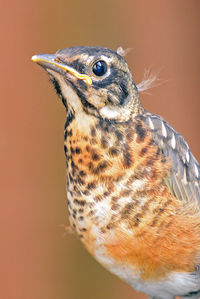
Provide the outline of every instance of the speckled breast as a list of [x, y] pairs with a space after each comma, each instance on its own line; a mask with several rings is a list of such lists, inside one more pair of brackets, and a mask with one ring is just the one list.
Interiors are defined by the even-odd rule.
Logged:
[[[188, 237], [188, 231], [191, 225], [189, 218], [186, 225], [181, 214], [176, 216], [177, 211], [181, 211], [180, 204], [171, 193], [164, 181], [170, 169], [170, 162], [164, 158], [153, 141], [150, 133], [145, 128], [140, 118], [121, 124], [93, 119], [91, 119], [82, 121], [74, 119], [66, 129], [65, 151], [67, 159], [67, 193], [70, 223], [92, 255], [112, 271], [112, 267], [128, 265], [128, 269], [134, 269], [142, 279], [155, 279], [166, 276], [168, 266], [175, 271], [192, 271], [194, 264], [190, 260], [196, 252], [196, 248], [191, 252], [185, 248], [178, 238], [181, 230], [184, 239]], [[187, 242], [196, 242], [194, 233], [194, 239]], [[169, 244], [173, 244], [173, 250], [171, 250]], [[178, 254], [182, 260], [177, 260]]]
[[123, 223], [126, 227], [138, 227], [145, 213], [153, 200], [152, 192], [166, 192], [165, 188], [161, 183], [162, 179], [166, 174], [168, 169], [168, 165], [162, 157], [153, 142], [151, 137], [139, 119], [133, 122], [132, 120], [122, 124], [107, 121], [92, 119], [90, 117], [89, 122], [85, 121], [81, 127], [79, 120], [73, 119], [66, 129], [65, 136], [65, 150], [67, 161], [67, 191], [70, 222], [87, 247], [92, 247], [85, 236], [94, 238], [98, 236], [102, 236], [107, 232], [112, 230]]

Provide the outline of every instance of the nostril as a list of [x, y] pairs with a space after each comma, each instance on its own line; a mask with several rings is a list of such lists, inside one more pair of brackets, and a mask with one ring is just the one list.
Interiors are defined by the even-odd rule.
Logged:
[[59, 63], [62, 61], [58, 58], [56, 58], [53, 60]]

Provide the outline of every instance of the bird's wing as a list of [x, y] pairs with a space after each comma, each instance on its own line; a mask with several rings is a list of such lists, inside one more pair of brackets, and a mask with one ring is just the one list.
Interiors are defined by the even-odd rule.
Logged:
[[172, 162], [172, 167], [170, 175], [166, 180], [166, 183], [175, 196], [179, 199], [188, 202], [197, 202], [200, 207], [200, 166], [195, 158], [192, 154], [187, 143], [183, 137], [178, 133], [165, 121], [160, 117], [154, 114], [146, 112], [144, 119], [146, 127], [151, 131], [154, 142], [157, 144], [162, 151], [164, 155], [170, 158]]

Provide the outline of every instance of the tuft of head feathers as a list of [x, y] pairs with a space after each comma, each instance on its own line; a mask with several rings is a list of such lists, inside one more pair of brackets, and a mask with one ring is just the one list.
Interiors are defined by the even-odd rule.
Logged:
[[123, 49], [123, 47], [119, 46], [121, 47], [118, 47], [117, 51], [116, 51], [118, 55], [122, 56], [123, 57], [127, 55], [132, 49], [132, 48]]

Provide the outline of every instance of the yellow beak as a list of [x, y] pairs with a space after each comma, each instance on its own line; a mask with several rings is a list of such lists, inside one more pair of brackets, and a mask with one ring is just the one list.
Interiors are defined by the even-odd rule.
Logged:
[[59, 69], [65, 70], [66, 71], [72, 74], [77, 78], [83, 80], [88, 84], [91, 85], [92, 83], [92, 79], [88, 76], [87, 75], [78, 73], [76, 70], [69, 66], [59, 61], [56, 57], [56, 55], [44, 54], [38, 54], [40, 55], [36, 55], [32, 56], [32, 61], [33, 61], [39, 64], [44, 67], [49, 68], [55, 71]]

